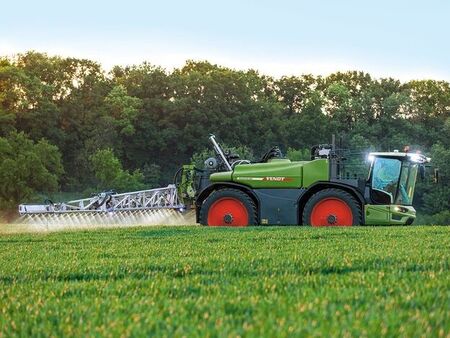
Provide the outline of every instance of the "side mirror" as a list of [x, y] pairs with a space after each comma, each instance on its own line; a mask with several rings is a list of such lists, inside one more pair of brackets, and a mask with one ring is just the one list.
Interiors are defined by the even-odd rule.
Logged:
[[421, 181], [423, 181], [425, 178], [425, 166], [423, 165], [419, 165], [419, 173]]
[[434, 170], [434, 182], [436, 185], [439, 181], [439, 170], [440, 169], [436, 168]]

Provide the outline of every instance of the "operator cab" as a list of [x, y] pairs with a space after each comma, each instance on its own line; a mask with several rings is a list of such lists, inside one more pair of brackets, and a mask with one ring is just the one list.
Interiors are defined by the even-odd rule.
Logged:
[[371, 189], [371, 200], [376, 204], [390, 205], [391, 204], [408, 206], [412, 205], [413, 198], [417, 174], [419, 172], [423, 179], [425, 164], [431, 161], [430, 159], [421, 154], [396, 152], [375, 152], [369, 154], [368, 159], [371, 162], [368, 180]]

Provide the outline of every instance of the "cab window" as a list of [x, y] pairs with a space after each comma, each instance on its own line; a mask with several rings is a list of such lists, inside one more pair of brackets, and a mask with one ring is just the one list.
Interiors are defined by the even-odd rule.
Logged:
[[396, 200], [396, 204], [405, 205], [411, 205], [412, 203], [414, 193], [415, 185], [418, 169], [418, 164], [415, 164], [407, 162], [403, 164], [400, 180], [397, 199]]
[[[373, 163], [372, 172], [372, 190], [375, 192], [373, 196], [376, 196], [377, 202], [385, 204], [390, 204], [394, 202], [398, 186], [399, 178], [401, 170], [401, 161], [397, 159], [389, 158], [385, 158], [377, 157]], [[385, 199], [387, 195], [388, 199]]]

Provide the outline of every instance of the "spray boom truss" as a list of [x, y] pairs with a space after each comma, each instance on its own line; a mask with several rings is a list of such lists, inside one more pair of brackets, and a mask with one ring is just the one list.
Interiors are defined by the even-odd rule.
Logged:
[[117, 194], [113, 192], [103, 192], [90, 198], [82, 199], [59, 203], [50, 203], [38, 205], [23, 204], [19, 205], [19, 213], [22, 215], [37, 214], [83, 212], [106, 212], [129, 211], [149, 210], [160, 209], [183, 209], [184, 205], [179, 201], [177, 190], [175, 185], [168, 185], [167, 187]]

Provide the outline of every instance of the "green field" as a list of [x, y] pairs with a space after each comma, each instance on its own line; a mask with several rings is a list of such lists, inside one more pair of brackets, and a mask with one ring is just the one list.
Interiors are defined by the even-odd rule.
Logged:
[[300, 227], [258, 227], [242, 229], [192, 227], [160, 227], [32, 234], [0, 234], [0, 336], [81, 336], [86, 335], [127, 336], [131, 335], [200, 336], [274, 336], [309, 335], [450, 337], [450, 227], [366, 227], [323, 229]]

